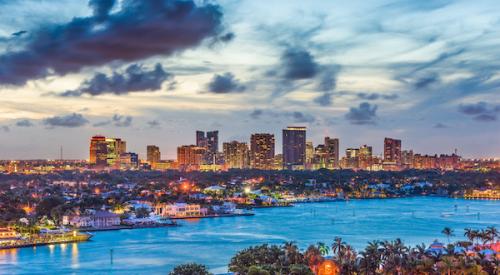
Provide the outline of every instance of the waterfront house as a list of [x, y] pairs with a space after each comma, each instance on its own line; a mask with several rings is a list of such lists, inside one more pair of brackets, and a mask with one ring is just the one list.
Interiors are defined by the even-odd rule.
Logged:
[[0, 243], [2, 243], [14, 241], [18, 239], [18, 237], [17, 233], [13, 230], [9, 228], [4, 227], [0, 227]]
[[203, 208], [198, 204], [193, 204], [181, 203], [167, 204], [163, 203], [155, 205], [155, 214], [162, 217], [174, 217], [178, 218], [187, 217], [193, 217], [206, 216], [207, 212], [207, 208]]
[[78, 228], [104, 228], [116, 226], [120, 225], [121, 221], [119, 215], [106, 211], [100, 210], [88, 215], [78, 215], [80, 214], [72, 215], [67, 215], [63, 216], [62, 225], [69, 225]]

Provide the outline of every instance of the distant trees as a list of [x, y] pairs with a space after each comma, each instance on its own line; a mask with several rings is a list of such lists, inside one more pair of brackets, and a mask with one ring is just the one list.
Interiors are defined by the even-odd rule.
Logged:
[[199, 264], [193, 263], [189, 263], [187, 264], [183, 264], [175, 267], [169, 274], [170, 275], [213, 275], [208, 270], [206, 266]]

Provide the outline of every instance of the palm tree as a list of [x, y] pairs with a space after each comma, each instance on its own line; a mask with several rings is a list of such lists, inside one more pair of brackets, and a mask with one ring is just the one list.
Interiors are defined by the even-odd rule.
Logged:
[[478, 236], [479, 231], [478, 233], [478, 231], [470, 228], [466, 228], [465, 231], [464, 236], [468, 238], [473, 244], [474, 242], [474, 241]]
[[346, 245], [346, 243], [342, 241], [343, 240], [339, 237], [335, 237], [332, 246], [332, 252], [338, 256], [345, 247]]
[[450, 227], [446, 227], [442, 230], [441, 234], [442, 233], [447, 237], [448, 243], [449, 245], [450, 241], [450, 236], [454, 236], [454, 232]]
[[499, 231], [493, 226], [489, 226], [488, 228], [487, 226], [486, 232], [490, 237], [492, 242], [495, 243], [495, 240], [497, 236], [498, 238]]
[[322, 242], [318, 242], [317, 245], [318, 248], [322, 256], [326, 256], [329, 252], [329, 248], [326, 244]]
[[313, 245], [310, 245], [306, 251], [304, 253], [304, 257], [306, 261], [306, 262], [309, 266], [315, 273], [316, 275], [319, 264], [323, 261], [323, 259], [321, 253], [317, 247]]

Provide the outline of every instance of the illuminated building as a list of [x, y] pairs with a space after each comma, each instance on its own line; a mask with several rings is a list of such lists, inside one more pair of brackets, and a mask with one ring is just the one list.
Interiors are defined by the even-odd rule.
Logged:
[[179, 169], [184, 170], [198, 170], [200, 166], [204, 163], [204, 158], [206, 154], [206, 148], [195, 146], [197, 145], [185, 145], [177, 148], [177, 160]]
[[358, 164], [360, 169], [367, 170], [371, 170], [372, 162], [372, 147], [370, 146], [364, 145], [359, 148], [359, 160]]
[[320, 145], [316, 146], [314, 153], [314, 157], [313, 161], [314, 163], [313, 168], [316, 169], [325, 168], [327, 167], [328, 153], [324, 144], [318, 144]]
[[337, 168], [339, 165], [339, 140], [340, 139], [336, 138], [325, 137], [324, 141], [325, 149], [327, 155], [326, 158], [326, 162], [327, 168]]
[[119, 160], [120, 168], [123, 169], [137, 169], [139, 166], [139, 161], [138, 154], [130, 152], [126, 152], [128, 153], [124, 153], [120, 154], [120, 162]]
[[303, 169], [305, 164], [305, 160], [306, 154], [305, 155], [306, 145], [306, 127], [288, 127], [285, 129], [283, 129], [283, 167], [286, 169]]
[[401, 140], [389, 138], [385, 138], [384, 141], [384, 165], [391, 166], [395, 167], [396, 168], [400, 166], [402, 157], [401, 152]]
[[205, 136], [205, 132], [201, 131], [196, 131], [196, 145], [197, 147], [201, 147], [206, 149], [206, 152], [204, 158], [204, 163], [207, 164], [216, 164], [216, 158], [218, 151], [219, 153], [218, 140], [218, 131], [216, 130], [214, 131], [208, 131]]
[[108, 155], [106, 138], [103, 136], [101, 136], [97, 135], [99, 136], [94, 136], [91, 138], [90, 145], [90, 156], [89, 161], [91, 165], [94, 165], [99, 167], [103, 167], [107, 165], [107, 155]]
[[275, 138], [273, 134], [261, 133], [251, 134], [251, 147], [250, 145], [251, 164], [252, 168], [259, 169], [268, 170], [273, 168], [275, 153]]
[[119, 138], [106, 138], [107, 150], [107, 165], [115, 168], [119, 168], [120, 164], [120, 155], [126, 152], [126, 142], [122, 140]]
[[231, 168], [244, 169], [249, 167], [249, 152], [247, 143], [240, 142], [236, 141], [231, 142], [223, 143], [223, 151], [225, 163], [227, 168]]
[[355, 169], [359, 168], [359, 149], [357, 148], [347, 148], [346, 150], [346, 154], [345, 163], [342, 165], [344, 166], [343, 168]]
[[313, 142], [311, 141], [307, 141], [306, 144], [306, 156], [305, 161], [306, 165], [306, 169], [311, 169], [312, 167], [314, 155], [314, 149]]
[[413, 150], [403, 150], [402, 153], [402, 166], [403, 164], [404, 168], [409, 169], [413, 168], [414, 159], [414, 155]]
[[148, 145], [147, 148], [147, 160], [151, 166], [155, 166], [156, 163], [160, 162], [161, 158], [161, 155], [159, 147], [154, 145]]

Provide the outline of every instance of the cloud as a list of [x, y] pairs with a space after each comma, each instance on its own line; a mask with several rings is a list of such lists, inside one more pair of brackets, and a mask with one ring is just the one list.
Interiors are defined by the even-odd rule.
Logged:
[[437, 123], [432, 127], [434, 128], [441, 129], [448, 128], [448, 126], [442, 123]]
[[114, 114], [111, 119], [93, 124], [94, 127], [100, 127], [110, 125], [112, 125], [116, 127], [127, 127], [131, 126], [133, 118], [132, 116], [125, 116], [117, 114]]
[[84, 94], [88, 94], [94, 96], [105, 94], [123, 95], [134, 92], [156, 91], [160, 89], [163, 82], [172, 78], [172, 75], [168, 73], [163, 69], [162, 65], [158, 63], [153, 69], [149, 70], [137, 64], [134, 64], [127, 67], [124, 72], [113, 72], [110, 77], [103, 73], [97, 73], [90, 79], [85, 80], [77, 90], [69, 90], [59, 95], [63, 96], [80, 96]]
[[298, 48], [287, 48], [281, 57], [281, 65], [283, 72], [283, 77], [288, 80], [294, 80], [307, 79], [315, 77], [318, 72], [318, 65], [311, 54], [307, 50]]
[[250, 117], [254, 119], [258, 119], [262, 116], [263, 112], [264, 111], [260, 109], [256, 109], [254, 110], [250, 113]]
[[335, 91], [337, 84], [337, 77], [340, 70], [340, 65], [331, 66], [322, 69], [321, 77], [319, 82], [318, 89], [324, 93], [314, 99], [314, 102], [322, 106], [330, 106], [332, 103], [333, 92]]
[[10, 132], [10, 127], [5, 125], [4, 126], [0, 126], [0, 129], [5, 132]]
[[357, 93], [356, 95], [359, 99], [366, 100], [376, 100], [380, 99], [389, 100], [394, 100], [398, 98], [398, 95], [394, 94], [388, 94], [370, 93], [366, 93], [360, 92], [362, 93]]
[[152, 121], [148, 121], [147, 123], [150, 128], [159, 128], [161, 124], [159, 121], [155, 120], [150, 120]]
[[0, 56], [0, 84], [17, 85], [23, 85], [29, 80], [42, 78], [52, 75], [63, 75], [77, 72], [84, 67], [105, 65], [113, 61], [124, 62], [132, 62], [159, 55], [169, 56], [175, 53], [198, 45], [207, 38], [218, 39], [223, 30], [222, 21], [223, 14], [220, 5], [205, 3], [197, 5], [194, 0], [180, 1], [153, 1], [123, 0], [120, 5], [120, 9], [115, 12], [110, 12], [113, 1], [90, 1], [90, 5], [93, 10], [93, 15], [86, 17], [75, 17], [69, 22], [62, 24], [43, 25], [38, 30], [30, 31], [30, 36], [18, 51], [9, 51]]
[[294, 111], [296, 112], [289, 113], [286, 115], [292, 118], [293, 118], [294, 122], [299, 123], [311, 123], [315, 121], [315, 117], [312, 116], [312, 115], [301, 113], [303, 112]]
[[435, 73], [433, 73], [417, 79], [416, 80], [413, 84], [414, 88], [417, 89], [423, 89], [428, 87], [435, 83], [439, 82], [439, 75]]
[[16, 126], [21, 127], [31, 127], [35, 125], [29, 120], [27, 119], [23, 119], [25, 120], [20, 120], [16, 122]]
[[492, 106], [483, 101], [475, 103], [469, 104], [462, 104], [458, 106], [458, 111], [466, 115], [472, 116], [475, 120], [483, 122], [489, 122], [497, 120], [497, 115], [500, 111], [500, 105]]
[[54, 116], [43, 120], [43, 124], [47, 125], [49, 128], [56, 127], [64, 127], [71, 128], [80, 127], [86, 125], [89, 121], [81, 114], [75, 113], [70, 114], [61, 116]]
[[19, 31], [18, 31], [11, 34], [11, 36], [18, 37], [23, 35], [27, 33], [27, 31], [23, 30]]
[[375, 124], [377, 105], [371, 105], [367, 102], [362, 102], [364, 103], [359, 104], [359, 107], [351, 107], [348, 113], [346, 115], [345, 113], [345, 117], [351, 124], [362, 125], [371, 124]]
[[238, 81], [232, 73], [228, 72], [225, 73], [221, 75], [217, 74], [213, 76], [212, 80], [209, 82], [207, 86], [209, 91], [213, 93], [222, 93], [241, 92], [243, 91], [247, 88]]

